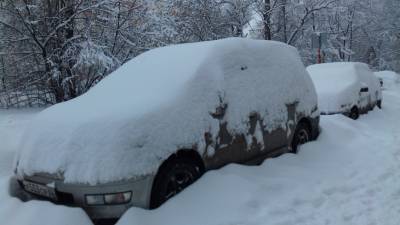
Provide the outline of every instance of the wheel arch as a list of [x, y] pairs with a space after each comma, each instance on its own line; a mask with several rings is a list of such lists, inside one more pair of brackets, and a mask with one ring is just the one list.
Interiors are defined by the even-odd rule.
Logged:
[[313, 129], [311, 119], [306, 117], [304, 117], [300, 119], [296, 125], [296, 129], [298, 125], [299, 124], [304, 123], [307, 127], [309, 130], [310, 134], [314, 133], [313, 132]]
[[316, 140], [320, 133], [320, 125], [319, 127], [320, 116], [318, 116], [314, 118], [312, 117], [303, 117], [298, 121], [296, 125], [296, 130], [298, 125], [298, 124], [302, 123], [306, 125], [311, 136], [310, 140]]
[[198, 152], [193, 149], [180, 149], [171, 155], [161, 163], [157, 170], [157, 171], [152, 182], [149, 201], [149, 208], [151, 209], [158, 208], [153, 206], [153, 191], [156, 187], [157, 179], [159, 179], [160, 171], [162, 171], [168, 164], [168, 163], [180, 158], [188, 159], [197, 165], [198, 165], [202, 174], [205, 172], [205, 164], [202, 158]]
[[359, 105], [353, 105], [350, 109], [350, 111], [355, 110], [357, 110], [359, 113], [360, 110], [358, 106]]

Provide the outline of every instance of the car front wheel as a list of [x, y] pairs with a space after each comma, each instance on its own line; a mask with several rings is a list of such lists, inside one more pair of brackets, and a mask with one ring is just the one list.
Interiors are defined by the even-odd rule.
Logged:
[[382, 100], [378, 100], [377, 102], [377, 106], [380, 110], [382, 107]]
[[150, 208], [153, 209], [158, 207], [171, 198], [196, 181], [203, 173], [200, 165], [198, 165], [189, 158], [175, 158], [171, 159], [166, 162], [161, 166], [157, 175], [154, 181], [153, 188], [151, 196]]
[[359, 111], [357, 107], [353, 107], [350, 112], [349, 117], [354, 120], [357, 120], [359, 117]]
[[291, 152], [296, 154], [298, 151], [298, 147], [303, 144], [311, 140], [311, 133], [309, 128], [306, 123], [302, 122], [297, 125], [294, 136], [292, 142], [291, 146], [292, 150]]

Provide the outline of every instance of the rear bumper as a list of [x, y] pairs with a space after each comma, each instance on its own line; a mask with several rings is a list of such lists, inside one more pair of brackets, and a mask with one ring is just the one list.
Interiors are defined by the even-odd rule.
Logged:
[[[30, 177], [24, 177], [24, 180], [44, 185], [54, 185], [54, 187], [56, 192], [57, 200], [46, 199], [45, 197], [30, 193], [25, 190], [22, 184], [22, 180], [18, 180], [15, 176], [10, 181], [10, 194], [21, 199], [22, 201], [26, 201], [34, 199], [51, 201], [55, 203], [75, 207], [79, 207], [85, 210], [89, 217], [94, 220], [99, 219], [104, 219], [119, 218], [129, 208], [133, 206], [144, 208], [149, 208], [151, 189], [154, 176], [146, 176], [139, 179], [132, 179], [121, 182], [110, 183], [98, 185], [68, 184], [61, 181], [39, 176], [32, 176]], [[132, 197], [131, 201], [125, 204], [105, 205], [88, 205], [85, 200], [85, 195], [98, 195], [123, 192], [132, 191]]]

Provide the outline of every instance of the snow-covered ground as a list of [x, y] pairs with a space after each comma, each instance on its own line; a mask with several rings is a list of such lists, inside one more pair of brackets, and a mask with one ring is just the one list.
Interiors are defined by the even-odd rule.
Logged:
[[[287, 154], [275, 159], [268, 159], [260, 166], [252, 166], [230, 165], [220, 170], [209, 172], [197, 182], [159, 208], [152, 211], [135, 208], [130, 209], [117, 224], [120, 225], [156, 225], [160, 224], [189, 225], [303, 225], [396, 225], [400, 224], [400, 133], [400, 84], [396, 84], [393, 79], [385, 79], [388, 88], [383, 92], [383, 110], [376, 109], [354, 121], [340, 115], [321, 117], [322, 132], [317, 141], [302, 146], [298, 155]], [[31, 111], [0, 111], [0, 224], [19, 225], [38, 224], [42, 225], [71, 224], [86, 225], [91, 223], [82, 210], [54, 205], [47, 202], [32, 201], [28, 203], [23, 203], [7, 195], [7, 181], [12, 172], [12, 158], [20, 136], [21, 130], [35, 113]]]

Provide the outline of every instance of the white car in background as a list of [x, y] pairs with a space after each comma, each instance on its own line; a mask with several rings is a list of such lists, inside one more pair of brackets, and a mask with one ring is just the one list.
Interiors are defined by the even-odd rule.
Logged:
[[380, 82], [366, 64], [354, 62], [342, 62], [338, 63], [328, 63], [312, 65], [307, 68], [308, 71], [314, 83], [318, 97], [319, 108], [322, 115], [343, 114], [353, 119], [357, 119], [359, 115], [367, 112], [377, 106], [381, 109], [382, 101], [382, 95], [380, 86]]
[[384, 90], [391, 87], [388, 86], [394, 85], [392, 84], [400, 83], [400, 74], [397, 73], [393, 71], [380, 71], [374, 73], [377, 78], [381, 81], [381, 86], [383, 90]]

